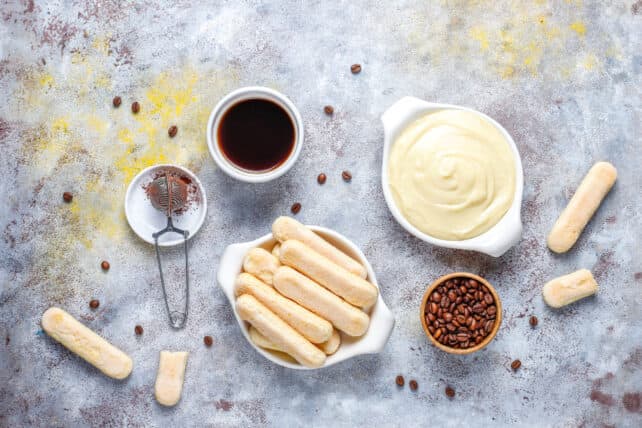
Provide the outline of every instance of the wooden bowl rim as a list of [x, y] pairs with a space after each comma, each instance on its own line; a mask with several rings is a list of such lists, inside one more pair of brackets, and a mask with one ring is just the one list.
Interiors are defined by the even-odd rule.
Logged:
[[[448, 353], [460, 355], [470, 354], [478, 351], [482, 349], [490, 343], [495, 337], [498, 331], [502, 321], [502, 305], [498, 294], [493, 286], [485, 279], [477, 275], [467, 272], [454, 272], [440, 277], [429, 286], [424, 293], [420, 307], [420, 318], [423, 329], [426, 335], [430, 340], [434, 346]], [[444, 345], [437, 341], [432, 335], [428, 329], [425, 318], [425, 309], [428, 297], [436, 287], [450, 279], [462, 277], [472, 279], [481, 283], [487, 287], [494, 299], [497, 310], [495, 322], [493, 328], [489, 334], [482, 342], [472, 347], [465, 349], [459, 349]]]

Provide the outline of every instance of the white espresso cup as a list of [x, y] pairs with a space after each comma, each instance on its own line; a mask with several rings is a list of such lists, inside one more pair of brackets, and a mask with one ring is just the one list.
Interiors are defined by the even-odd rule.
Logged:
[[[300, 153], [304, 138], [303, 123], [299, 111], [292, 102], [284, 95], [270, 88], [257, 86], [238, 88], [219, 101], [210, 114], [207, 126], [207, 142], [210, 153], [217, 165], [228, 175], [239, 180], [252, 183], [260, 183], [273, 180], [283, 175], [294, 165]], [[218, 134], [219, 126], [227, 111], [232, 107], [244, 101], [256, 99], [270, 101], [283, 109], [289, 117], [294, 129], [294, 145], [287, 158], [276, 167], [265, 171], [253, 171], [245, 169], [231, 161], [222, 151]]]

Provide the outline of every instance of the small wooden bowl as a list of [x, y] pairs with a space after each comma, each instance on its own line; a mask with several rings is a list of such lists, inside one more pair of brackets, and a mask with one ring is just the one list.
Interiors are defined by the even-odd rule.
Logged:
[[[473, 353], [482, 349], [492, 341], [498, 332], [502, 319], [502, 308], [501, 301], [495, 289], [489, 282], [482, 278], [471, 273], [461, 272], [456, 272], [441, 277], [432, 283], [427, 289], [422, 299], [420, 307], [420, 317], [423, 329], [426, 335], [436, 347], [448, 353], [462, 355]], [[465, 349], [452, 348], [439, 342], [433, 337], [428, 328], [425, 318], [426, 305], [429, 297], [437, 287], [448, 280], [456, 278], [466, 278], [473, 279], [484, 285], [492, 295], [497, 309], [495, 322], [493, 328], [483, 341], [472, 347]]]

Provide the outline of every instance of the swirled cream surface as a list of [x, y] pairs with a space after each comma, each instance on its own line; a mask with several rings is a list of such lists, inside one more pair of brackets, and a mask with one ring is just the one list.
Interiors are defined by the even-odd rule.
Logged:
[[391, 148], [388, 168], [390, 189], [397, 206], [405, 218], [418, 229], [430, 236], [446, 240], [465, 240], [484, 233], [497, 223], [509, 209], [514, 199], [516, 174], [513, 154], [509, 143], [498, 129], [487, 120], [472, 112], [454, 109], [447, 109], [424, 115], [412, 123], [401, 132]]

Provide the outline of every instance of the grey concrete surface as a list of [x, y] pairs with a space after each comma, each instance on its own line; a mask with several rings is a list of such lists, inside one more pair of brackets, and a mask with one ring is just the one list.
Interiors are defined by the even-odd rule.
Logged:
[[[132, 2], [107, 1], [9, 2], [0, 5], [0, 193], [0, 426], [469, 426], [634, 427], [642, 425], [642, 293], [641, 231], [642, 2], [575, 0], [521, 2], [517, 1], [322, 1]], [[303, 205], [298, 220], [334, 228], [357, 242], [372, 263], [397, 323], [385, 351], [314, 372], [296, 372], [272, 365], [247, 345], [215, 280], [219, 257], [226, 245], [266, 234], [274, 217], [287, 213], [295, 200]], [[513, 135], [524, 162], [523, 240], [499, 260], [473, 253], [435, 248], [408, 235], [389, 215], [381, 190], [382, 111], [403, 95], [474, 107], [497, 119]], [[168, 328], [152, 247], [137, 239], [124, 219], [123, 200], [128, 182], [143, 166], [172, 161], [196, 171], [206, 188], [210, 208], [205, 225], [191, 243], [192, 292], [188, 325], [179, 333]], [[208, 112], [223, 95], [239, 86], [268, 85], [289, 95], [299, 108], [306, 126], [305, 146], [297, 164], [287, 175], [270, 184], [252, 185], [235, 182], [216, 169], [207, 152], [204, 133]], [[468, 357], [450, 356], [430, 346], [421, 329], [417, 308], [426, 285], [442, 274], [460, 270], [481, 274], [494, 284], [503, 299], [505, 320], [495, 341], [483, 351]], [[121, 382], [109, 380], [42, 333], [40, 315], [51, 305], [59, 305], [130, 354], [136, 363], [131, 377]], [[611, 160], [619, 170], [618, 182], [571, 252], [557, 257], [546, 249], [545, 236], [586, 171], [597, 160]], [[546, 308], [539, 292], [547, 280], [583, 267], [592, 270], [600, 286], [598, 295], [561, 310]], [[152, 394], [160, 349], [190, 351], [182, 401], [173, 409], [160, 408]], [[419, 381], [417, 392], [394, 385], [397, 374]], [[128, 108], [133, 101], [141, 102], [141, 112], [135, 117]], [[175, 139], [167, 138], [167, 128], [174, 123], [179, 129]], [[71, 205], [61, 201], [64, 190], [75, 194]], [[339, 179], [343, 169], [352, 171], [352, 183]], [[512, 373], [509, 363], [519, 357], [523, 367]], [[319, 172], [329, 175], [324, 187], [315, 182]], [[443, 394], [448, 384], [457, 391], [453, 400]], [[353, 62], [364, 66], [359, 75], [349, 73]], [[110, 104], [116, 94], [124, 100], [119, 110]], [[322, 112], [326, 103], [336, 108], [332, 118]], [[178, 262], [168, 279], [182, 278]], [[535, 330], [527, 322], [532, 314], [541, 321]], [[212, 348], [203, 346], [203, 335], [214, 337]], [[102, 302], [96, 311], [87, 306], [94, 297]], [[112, 264], [108, 273], [99, 268], [103, 258]], [[134, 325], [143, 325], [144, 335], [135, 337]]]

